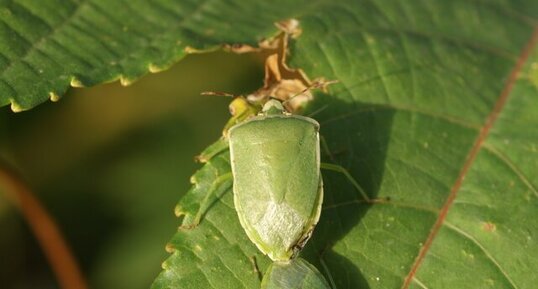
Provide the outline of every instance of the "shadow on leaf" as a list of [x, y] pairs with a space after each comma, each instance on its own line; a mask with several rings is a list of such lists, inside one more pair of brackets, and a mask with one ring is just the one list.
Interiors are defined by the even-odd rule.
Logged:
[[[325, 140], [328, 149], [322, 149], [322, 162], [335, 163], [347, 169], [356, 181], [371, 199], [376, 199], [384, 172], [384, 166], [388, 141], [391, 129], [394, 110], [381, 106], [341, 101], [333, 97], [321, 94], [312, 104], [311, 108], [324, 108], [312, 116], [320, 122], [321, 129], [320, 133]], [[361, 225], [361, 220], [372, 205], [364, 201], [360, 194], [343, 174], [330, 171], [322, 171], [324, 182], [324, 205], [320, 220], [313, 234], [312, 240], [308, 244], [302, 255], [314, 264], [326, 275], [332, 279], [338, 289], [353, 288], [369, 288], [367, 277], [361, 269], [361, 265], [352, 262], [344, 255], [351, 254], [361, 254], [361, 243], [365, 242], [365, 238], [357, 239], [355, 244], [340, 242], [350, 231]], [[344, 248], [345, 254], [338, 253], [332, 249], [336, 246]], [[323, 270], [320, 258], [325, 262], [327, 269]]]

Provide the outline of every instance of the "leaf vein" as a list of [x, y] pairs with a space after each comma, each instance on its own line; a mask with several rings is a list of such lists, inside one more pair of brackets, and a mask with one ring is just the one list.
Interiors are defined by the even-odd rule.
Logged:
[[538, 197], [538, 191], [532, 184], [522, 171], [518, 169], [516, 165], [505, 155], [499, 151], [491, 145], [484, 143], [483, 148], [491, 153], [500, 160], [515, 173], [516, 176], [520, 179], [522, 183], [526, 186], [533, 192], [536, 197]]
[[490, 262], [500, 271], [503, 276], [511, 285], [514, 289], [518, 289], [514, 282], [509, 276], [508, 274], [497, 261], [493, 256], [481, 243], [468, 233], [459, 228], [445, 220], [444, 224], [446, 227], [457, 233], [470, 241], [478, 247], [485, 255]]
[[416, 284], [418, 284], [421, 288], [426, 289], [427, 289], [429, 288], [418, 279], [419, 278], [414, 277], [413, 280]]

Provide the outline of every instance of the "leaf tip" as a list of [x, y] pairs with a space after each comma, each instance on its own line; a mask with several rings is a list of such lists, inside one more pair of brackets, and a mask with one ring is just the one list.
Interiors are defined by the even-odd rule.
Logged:
[[[196, 174], [195, 174], [191, 176], [189, 180], [189, 181], [191, 184], [195, 184], [197, 183]], [[201, 160], [202, 158], [203, 157], [198, 158]]]
[[166, 69], [165, 67], [160, 67], [155, 64], [150, 63], [148, 66], [148, 69], [150, 73], [157, 73], [162, 71]]
[[161, 268], [164, 270], [168, 270], [169, 268], [168, 264], [166, 261], [161, 263]]
[[21, 112], [25, 110], [25, 108], [24, 108], [19, 104], [13, 100], [11, 100], [11, 110], [16, 113], [19, 112]]
[[72, 87], [81, 88], [86, 86], [81, 82], [83, 81], [81, 81], [75, 77], [72, 77], [70, 82], [70, 86]]
[[183, 49], [185, 53], [190, 54], [204, 52], [205, 50], [198, 49], [191, 46], [185, 46], [184, 49]]
[[123, 86], [127, 86], [131, 85], [134, 81], [134, 80], [122, 75], [119, 77], [120, 83]]
[[50, 92], [49, 93], [49, 99], [53, 102], [58, 102], [60, 100], [61, 96], [56, 93], [57, 92], [52, 91]]
[[[207, 157], [203, 154], [200, 154], [194, 157], [195, 162], [202, 163], [206, 163], [208, 161]], [[194, 178], [193, 178], [194, 176], [193, 175], [190, 179], [191, 184], [194, 184]]]
[[167, 243], [165, 247], [166, 252], [170, 253], [171, 254], [175, 252], [177, 250], [175, 246], [171, 243]]
[[174, 208], [174, 212], [175, 216], [179, 218], [180, 217], [186, 214], [182, 207], [179, 205], [178, 205]]

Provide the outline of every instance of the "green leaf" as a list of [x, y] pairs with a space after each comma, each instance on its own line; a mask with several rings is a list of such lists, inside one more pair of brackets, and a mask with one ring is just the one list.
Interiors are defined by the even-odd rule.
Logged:
[[49, 99], [56, 101], [64, 94], [69, 86], [80, 87], [118, 80], [127, 85], [148, 72], [157, 72], [167, 68], [189, 53], [213, 50], [224, 44], [233, 44], [237, 43], [255, 45], [261, 40], [274, 35], [277, 31], [272, 23], [293, 16], [302, 10], [304, 2], [298, 1], [290, 3], [283, 0], [271, 2], [258, 1], [246, 4], [241, 2], [184, 0], [180, 1], [166, 0], [147, 1], [143, 0], [126, 1], [110, 0], [0, 0], [0, 106], [10, 104], [14, 111], [27, 110]]
[[[306, 113], [314, 111], [330, 151], [323, 158], [346, 167], [376, 203], [364, 203], [346, 178], [334, 172], [324, 172], [325, 198], [321, 220], [302, 255], [340, 288], [534, 288], [538, 278], [533, 272], [538, 268], [538, 129], [538, 67], [536, 1], [462, 1], [323, 1], [305, 5], [297, 12], [285, 4], [262, 12], [281, 18], [292, 16], [300, 21], [303, 34], [291, 44], [291, 67], [301, 67], [311, 77], [323, 77], [341, 81], [330, 87], [328, 95], [319, 94]], [[193, 229], [179, 229], [168, 247], [172, 254], [163, 264], [163, 270], [151, 288], [258, 288], [259, 284], [256, 268], [263, 273], [270, 262], [248, 240], [240, 226], [233, 207], [230, 183], [219, 188], [222, 197], [212, 205], [199, 226]], [[194, 176], [194, 186], [179, 204], [188, 224], [204, 195], [218, 176], [229, 172], [228, 151], [222, 151]], [[244, 2], [240, 9], [246, 12], [256, 5]], [[233, 18], [236, 27], [247, 25]]]

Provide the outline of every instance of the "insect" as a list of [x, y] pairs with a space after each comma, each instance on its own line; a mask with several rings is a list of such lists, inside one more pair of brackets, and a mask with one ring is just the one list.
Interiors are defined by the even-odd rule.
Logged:
[[241, 224], [251, 241], [265, 254], [275, 261], [285, 261], [290, 259], [300, 251], [310, 236], [320, 217], [323, 194], [322, 180], [320, 170], [319, 124], [311, 118], [290, 114], [285, 111], [280, 101], [272, 99], [265, 103], [261, 114], [232, 127], [229, 131], [229, 140], [231, 164], [233, 179], [234, 204]]
[[321, 289], [326, 289], [335, 288], [335, 286], [331, 287], [329, 285], [321, 273], [311, 264], [301, 258], [297, 258], [289, 262], [273, 262], [267, 270], [262, 281], [261, 289], [294, 289], [298, 288]]
[[348, 178], [364, 200], [369, 200], [365, 192], [345, 169], [337, 165], [320, 162], [320, 142], [318, 122], [311, 118], [292, 114], [287, 111], [280, 100], [274, 99], [267, 100], [259, 114], [244, 98], [237, 97], [231, 104], [233, 115], [224, 132], [225, 138], [211, 147], [198, 158], [203, 161], [207, 161], [213, 156], [229, 148], [232, 173], [225, 173], [218, 177], [201, 203], [193, 222], [182, 227], [195, 227], [222, 190], [216, 189], [233, 179], [234, 204], [240, 222], [248, 237], [260, 251], [267, 255], [274, 261], [287, 261], [297, 256], [310, 237], [320, 217], [323, 199], [323, 189], [320, 169], [327, 169], [341, 173]]

